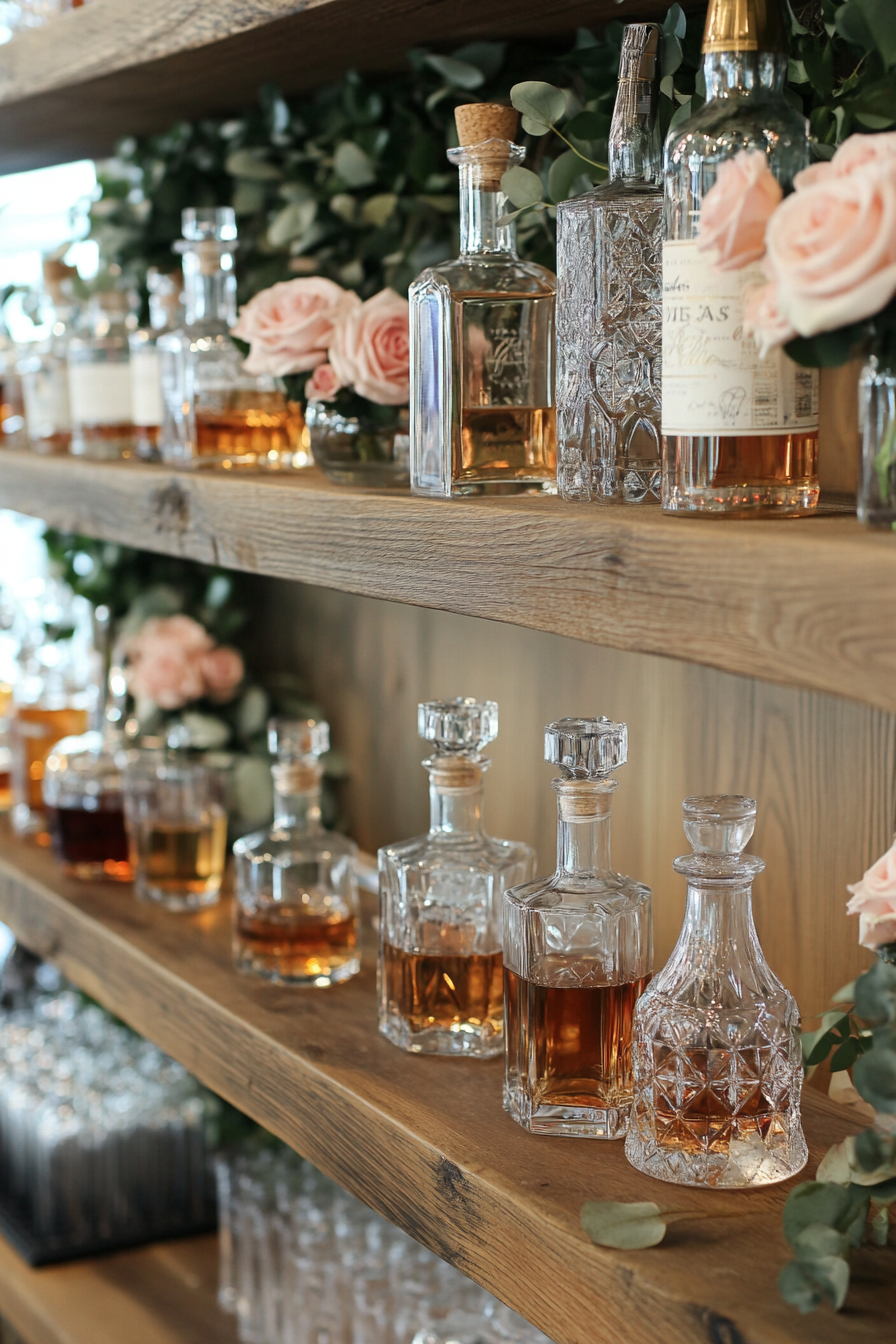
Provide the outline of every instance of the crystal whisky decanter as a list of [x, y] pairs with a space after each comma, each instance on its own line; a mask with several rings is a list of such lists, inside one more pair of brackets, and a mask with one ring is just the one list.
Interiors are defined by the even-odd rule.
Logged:
[[808, 1157], [800, 1122], [800, 1095], [803, 1076], [799, 1012], [796, 1003], [767, 966], [752, 922], [751, 882], [765, 866], [761, 859], [743, 853], [755, 826], [756, 804], [752, 798], [726, 795], [688, 798], [683, 803], [684, 829], [694, 853], [675, 859], [673, 867], [689, 881], [684, 925], [668, 964], [658, 973], [636, 1007], [634, 1027], [635, 1097], [625, 1156], [638, 1169], [663, 1180], [685, 1185], [727, 1188], [760, 1186], [782, 1181], [800, 1171]]
[[323, 769], [319, 757], [329, 749], [329, 728], [327, 722], [275, 719], [269, 724], [269, 747], [278, 760], [272, 768], [275, 806], [273, 828], [246, 836], [235, 843], [236, 879], [233, 948], [237, 970], [285, 985], [324, 987], [349, 979], [359, 972], [358, 929], [357, 846], [347, 837], [325, 830], [321, 823], [320, 792]]
[[626, 1133], [632, 1096], [632, 1014], [652, 970], [652, 906], [650, 888], [612, 870], [610, 856], [610, 810], [617, 781], [611, 776], [627, 760], [627, 726], [605, 718], [565, 719], [545, 729], [545, 758], [561, 768], [561, 777], [553, 781], [558, 803], [558, 849], [556, 873], [509, 890], [504, 897], [504, 962], [506, 1061], [504, 1107], [530, 1133], [614, 1140]]
[[498, 735], [498, 707], [494, 702], [459, 699], [421, 704], [417, 710], [419, 735], [435, 745], [434, 755], [423, 762], [430, 775], [431, 828], [424, 836], [380, 849], [379, 1029], [395, 1046], [416, 1053], [492, 1057], [503, 1051], [501, 900], [505, 889], [532, 876], [535, 853], [525, 844], [488, 837], [482, 825], [483, 777], [489, 763], [479, 752]]
[[425, 270], [410, 288], [411, 490], [415, 494], [441, 497], [491, 493], [556, 493], [556, 422], [554, 400], [554, 343], [555, 275], [540, 266], [519, 260], [515, 250], [515, 226], [504, 219], [513, 209], [500, 187], [502, 173], [523, 160], [526, 150], [512, 142], [518, 115], [510, 108], [492, 104], [472, 104], [455, 110], [461, 147], [447, 151], [449, 159], [460, 167], [461, 253], [458, 259]]
[[660, 142], [657, 121], [657, 59], [660, 29], [654, 24], [629, 24], [624, 29], [617, 95], [609, 138], [609, 182], [557, 207], [557, 386], [558, 488], [565, 499], [599, 500], [617, 497], [632, 503], [660, 498], [662, 249], [663, 227]]

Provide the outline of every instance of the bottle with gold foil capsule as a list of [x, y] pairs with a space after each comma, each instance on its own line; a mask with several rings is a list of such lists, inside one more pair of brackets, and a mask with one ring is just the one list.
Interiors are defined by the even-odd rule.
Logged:
[[48, 257], [43, 263], [44, 289], [39, 301], [38, 320], [47, 333], [24, 350], [17, 365], [21, 380], [26, 437], [31, 450], [45, 454], [68, 453], [71, 442], [71, 415], [68, 376], [68, 346], [76, 325], [76, 309], [72, 282], [78, 271], [57, 260]]
[[698, 246], [703, 201], [724, 163], [738, 156], [746, 169], [751, 155], [760, 155], [786, 194], [809, 159], [808, 123], [785, 99], [784, 86], [788, 66], [787, 31], [782, 0], [710, 0], [703, 42], [706, 104], [667, 137], [664, 162], [666, 237], [663, 253], [663, 508], [669, 513], [796, 517], [815, 508], [818, 497], [818, 372], [798, 366], [781, 350], [762, 358], [743, 330], [744, 294], [766, 282], [759, 260], [733, 270], [717, 271], [712, 250]]
[[151, 267], [146, 275], [149, 300], [149, 323], [130, 335], [130, 361], [131, 399], [136, 455], [144, 461], [158, 458], [163, 412], [163, 404], [158, 342], [162, 333], [176, 331], [182, 324], [182, 275], [179, 271], [168, 274]]
[[562, 769], [553, 785], [558, 801], [558, 854], [555, 874], [509, 890], [504, 897], [504, 955], [506, 1058], [504, 1107], [530, 1133], [600, 1139], [621, 1138], [627, 1130], [632, 1097], [632, 1016], [652, 972], [652, 899], [649, 887], [613, 871], [610, 856], [610, 813], [616, 770], [627, 760], [627, 727], [604, 718], [567, 718], [548, 725], [545, 731], [545, 758]]
[[129, 336], [137, 324], [132, 309], [132, 296], [121, 288], [96, 293], [88, 304], [83, 323], [68, 342], [68, 376], [72, 429], [70, 452], [75, 455], [99, 459], [131, 458], [135, 453], [129, 362]]
[[285, 985], [323, 987], [343, 982], [359, 972], [358, 929], [357, 846], [347, 837], [324, 829], [321, 822], [320, 792], [323, 767], [319, 758], [330, 748], [327, 722], [272, 719], [269, 726], [269, 745], [278, 762], [272, 767], [275, 804], [273, 827], [238, 839], [233, 848], [236, 864], [233, 949], [237, 970]]
[[803, 1077], [800, 1020], [796, 1002], [768, 967], [752, 921], [751, 884], [765, 866], [761, 859], [743, 853], [755, 826], [756, 802], [750, 797], [726, 795], [685, 798], [683, 805], [684, 830], [694, 852], [674, 860], [673, 868], [688, 879], [686, 916], [676, 947], [637, 1005], [634, 1023], [634, 1101], [625, 1154], [634, 1167], [659, 1179], [685, 1185], [730, 1188], [755, 1187], [783, 1181], [803, 1169], [808, 1155], [800, 1121], [800, 1100]]
[[418, 731], [436, 750], [424, 763], [430, 775], [431, 828], [424, 836], [380, 849], [379, 1029], [394, 1045], [413, 1053], [489, 1058], [503, 1052], [501, 901], [506, 888], [528, 879], [534, 870], [535, 853], [524, 843], [492, 838], [482, 829], [483, 776], [490, 763], [479, 753], [498, 733], [498, 707], [494, 702], [465, 699], [423, 703], [418, 707]]
[[253, 376], [244, 370], [244, 356], [229, 333], [236, 321], [236, 283], [234, 267], [237, 233], [233, 208], [189, 208], [182, 213], [183, 240], [173, 245], [183, 258], [185, 318], [183, 326], [158, 338], [164, 410], [160, 449], [161, 458], [169, 464], [194, 467], [289, 469], [306, 465], [309, 459], [303, 440], [303, 423], [300, 407], [288, 401], [283, 380], [271, 375]]
[[515, 249], [515, 225], [505, 219], [514, 209], [501, 189], [501, 174], [524, 159], [526, 150], [513, 142], [518, 116], [512, 108], [491, 104], [470, 104], [455, 110], [460, 148], [448, 150], [448, 158], [460, 168], [461, 256], [423, 271], [410, 289], [411, 492], [421, 495], [444, 496], [496, 493], [556, 493], [556, 418], [554, 398], [554, 327], [556, 276], [545, 268], [519, 259]]

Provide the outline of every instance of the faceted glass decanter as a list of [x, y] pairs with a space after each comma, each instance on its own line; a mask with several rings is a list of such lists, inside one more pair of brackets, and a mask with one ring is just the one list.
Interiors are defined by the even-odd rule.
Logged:
[[25, 430], [29, 446], [35, 451], [48, 454], [68, 452], [71, 441], [71, 416], [68, 377], [68, 346], [75, 323], [75, 308], [70, 277], [77, 272], [60, 262], [48, 258], [43, 264], [44, 289], [38, 312], [39, 324], [48, 328], [47, 334], [26, 349], [18, 363], [24, 411]]
[[554, 398], [554, 342], [555, 276], [543, 267], [519, 260], [515, 250], [515, 225], [501, 222], [514, 209], [500, 188], [501, 174], [524, 159], [525, 150], [512, 142], [517, 116], [513, 109], [491, 104], [472, 104], [455, 111], [461, 147], [448, 151], [448, 158], [460, 167], [461, 257], [425, 270], [410, 288], [411, 492], [429, 496], [556, 492], [556, 428]]
[[597, 500], [618, 497], [631, 503], [660, 498], [661, 344], [661, 257], [663, 225], [656, 73], [660, 29], [655, 24], [629, 24], [624, 30], [618, 89], [609, 138], [609, 182], [557, 207], [557, 382], [558, 488], [565, 499]]
[[436, 747], [433, 756], [423, 762], [430, 775], [431, 826], [428, 834], [379, 850], [380, 893], [379, 1029], [393, 1044], [410, 1052], [485, 1058], [500, 1054], [503, 1048], [501, 900], [505, 889], [532, 876], [536, 856], [526, 844], [488, 837], [482, 824], [483, 776], [489, 764], [479, 751], [498, 734], [498, 707], [494, 702], [459, 699], [418, 706], [418, 732]]
[[272, 829], [248, 835], [235, 843], [236, 884], [233, 948], [237, 970], [286, 985], [324, 987], [349, 979], [360, 971], [358, 932], [357, 846], [348, 838], [322, 828], [319, 794], [323, 772], [319, 757], [329, 749], [329, 729], [326, 722], [273, 719], [269, 726], [269, 745], [278, 762], [273, 766], [275, 813]]
[[797, 366], [781, 349], [761, 360], [753, 340], [743, 331], [744, 293], [766, 282], [760, 261], [725, 273], [715, 269], [713, 252], [698, 249], [698, 237], [703, 199], [715, 182], [720, 164], [740, 153], [761, 153], [785, 193], [809, 160], [808, 122], [787, 103], [784, 88], [788, 65], [787, 26], [780, 0], [710, 0], [703, 42], [706, 103], [694, 116], [669, 133], [664, 158], [666, 240], [663, 247], [663, 507], [667, 512], [765, 516], [797, 516], [815, 508], [818, 497], [818, 371]]
[[657, 1178], [679, 1184], [725, 1188], [761, 1186], [784, 1180], [800, 1171], [808, 1159], [800, 1121], [800, 1095], [803, 1076], [799, 1012], [796, 1003], [766, 964], [752, 920], [751, 883], [764, 867], [763, 860], [743, 853], [755, 826], [756, 802], [750, 798], [725, 795], [687, 798], [683, 805], [684, 829], [694, 853], [675, 859], [673, 867], [688, 879], [687, 908], [681, 935], [667, 965], [658, 973], [636, 1008], [634, 1053], [635, 1097], [626, 1148], [627, 1159], [637, 1168]]
[[131, 404], [131, 389], [129, 363], [129, 338], [136, 325], [129, 295], [120, 289], [96, 294], [88, 305], [84, 324], [68, 342], [68, 379], [72, 429], [70, 453], [92, 458], [112, 459], [133, 457], [135, 448]]
[[253, 376], [244, 371], [244, 355], [229, 334], [236, 321], [236, 282], [233, 268], [237, 234], [234, 210], [228, 207], [184, 210], [182, 217], [183, 240], [173, 246], [183, 257], [185, 320], [183, 327], [158, 337], [164, 408], [160, 452], [164, 461], [187, 466], [287, 468], [306, 465], [308, 458], [302, 443], [303, 424], [299, 407], [288, 401], [282, 379], [269, 375]]
[[545, 729], [545, 758], [561, 767], [561, 776], [552, 783], [558, 799], [558, 849], [556, 873], [508, 890], [504, 899], [504, 968], [506, 1035], [505, 1110], [529, 1132], [561, 1136], [613, 1139], [625, 1134], [632, 1099], [632, 1013], [652, 971], [652, 909], [650, 888], [610, 868], [610, 809], [617, 782], [611, 775], [627, 760], [627, 726], [605, 718], [569, 719], [556, 721]]
[[150, 324], [139, 329], [130, 335], [130, 370], [132, 415], [137, 456], [145, 460], [157, 459], [163, 414], [163, 405], [158, 340], [163, 333], [176, 331], [182, 324], [182, 276], [180, 272], [168, 274], [151, 267], [147, 274]]

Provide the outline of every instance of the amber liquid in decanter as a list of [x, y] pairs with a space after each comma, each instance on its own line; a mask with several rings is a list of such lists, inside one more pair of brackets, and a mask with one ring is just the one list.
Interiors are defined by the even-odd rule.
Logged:
[[62, 869], [66, 876], [86, 879], [96, 874], [101, 869], [104, 876], [112, 880], [128, 882], [133, 880], [133, 870], [131, 865], [121, 797], [117, 794], [111, 804], [105, 807], [103, 796], [99, 797], [97, 809], [91, 810], [81, 807], [57, 807], [48, 809], [48, 823]]
[[143, 871], [147, 883], [163, 892], [203, 894], [211, 884], [218, 885], [225, 866], [227, 823], [226, 813], [210, 815], [208, 821], [167, 823], [156, 821], [140, 824], [132, 835], [131, 865]]
[[527, 479], [534, 470], [552, 474], [556, 469], [556, 412], [554, 407], [467, 407], [463, 408], [460, 440], [455, 446], [455, 478], [474, 483], [479, 480], [494, 481], [497, 470], [512, 480], [516, 474]]
[[382, 947], [382, 970], [385, 994], [394, 1012], [401, 1016], [413, 1033], [435, 1029], [449, 1032], [468, 1025], [500, 1034], [503, 1026], [502, 974], [503, 962], [501, 953], [454, 955], [436, 955], [408, 953], [385, 942]]
[[195, 414], [197, 451], [199, 456], [228, 455], [245, 459], [251, 457], [259, 461], [271, 454], [294, 452], [303, 432], [303, 421], [300, 407], [295, 403], [284, 404], [282, 394], [255, 392], [231, 395], [236, 403], [220, 411], [213, 411], [197, 406]]
[[43, 811], [43, 782], [46, 758], [55, 742], [63, 738], [84, 733], [88, 725], [88, 713], [86, 709], [70, 707], [54, 709], [23, 705], [18, 707], [15, 713], [16, 722], [22, 726], [19, 735], [21, 739], [25, 780], [25, 800], [30, 808], [36, 811]]
[[340, 912], [331, 917], [311, 917], [300, 914], [291, 918], [288, 911], [281, 916], [251, 914], [238, 907], [235, 914], [235, 932], [245, 959], [268, 968], [272, 978], [280, 980], [309, 980], [323, 976], [328, 977], [357, 959], [357, 919]]

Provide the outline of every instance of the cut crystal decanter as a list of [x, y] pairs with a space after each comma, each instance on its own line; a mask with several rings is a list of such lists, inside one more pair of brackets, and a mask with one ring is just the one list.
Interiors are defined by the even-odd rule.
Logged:
[[545, 729], [545, 758], [561, 767], [561, 776], [552, 783], [558, 799], [558, 849], [556, 873], [508, 890], [504, 899], [504, 956], [506, 1059], [504, 1106], [511, 1116], [532, 1133], [608, 1139], [619, 1138], [626, 1132], [632, 1096], [631, 1044], [633, 1011], [652, 970], [652, 909], [650, 888], [612, 870], [610, 858], [610, 810], [617, 782], [611, 775], [627, 760], [627, 726], [602, 718], [558, 720]]
[[234, 904], [234, 962], [240, 971], [282, 984], [321, 987], [345, 981], [359, 972], [358, 930], [357, 845], [345, 836], [325, 830], [321, 823], [320, 792], [323, 767], [319, 757], [329, 749], [329, 730], [327, 722], [274, 719], [269, 724], [269, 745], [278, 762], [272, 767], [275, 805], [273, 828], [243, 837], [232, 847], [236, 862], [236, 900]]
[[535, 854], [526, 844], [491, 838], [482, 825], [483, 776], [489, 764], [479, 751], [498, 734], [498, 707], [494, 702], [459, 699], [421, 704], [418, 709], [418, 731], [436, 750], [424, 763], [430, 775], [431, 828], [426, 835], [379, 850], [381, 906], [379, 968], [379, 1030], [396, 1046], [415, 1053], [488, 1057], [500, 1054], [503, 1048], [501, 901], [505, 889], [532, 876]]
[[502, 173], [523, 160], [526, 150], [512, 142], [518, 116], [513, 109], [493, 104], [470, 104], [455, 110], [461, 147], [447, 151], [449, 159], [460, 167], [461, 256], [424, 271], [410, 288], [411, 489], [415, 494], [435, 496], [556, 492], [556, 422], [554, 400], [554, 318], [556, 277], [543, 267], [519, 260], [515, 250], [515, 226], [503, 218], [514, 210], [500, 187]]
[[765, 865], [761, 859], [743, 853], [755, 826], [756, 802], [752, 798], [726, 795], [687, 798], [683, 805], [684, 829], [694, 853], [675, 859], [674, 869], [689, 879], [684, 927], [669, 962], [656, 976], [636, 1008], [634, 1027], [635, 1096], [625, 1155], [635, 1167], [659, 1179], [686, 1185], [726, 1188], [760, 1186], [782, 1181], [800, 1171], [808, 1157], [800, 1122], [800, 1094], [803, 1075], [799, 1012], [795, 1001], [767, 966], [753, 925], [751, 883]]
[[565, 499], [599, 500], [618, 497], [630, 502], [659, 499], [661, 454], [661, 255], [663, 232], [660, 141], [657, 120], [657, 58], [660, 30], [655, 24], [630, 24], [624, 29], [618, 89], [609, 138], [609, 181], [582, 196], [557, 206], [557, 384], [558, 488]]

